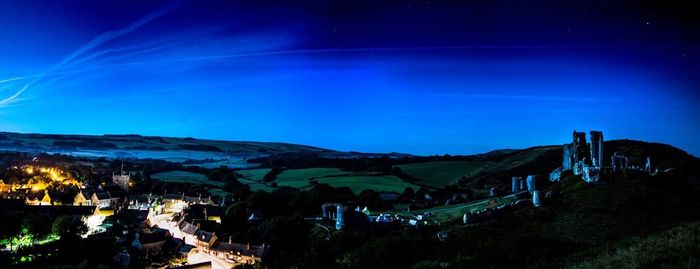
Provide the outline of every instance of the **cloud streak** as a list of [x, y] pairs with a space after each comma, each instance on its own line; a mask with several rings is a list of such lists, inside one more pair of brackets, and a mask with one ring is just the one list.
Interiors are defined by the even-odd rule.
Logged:
[[23, 77], [14, 77], [16, 78], [12, 78], [0, 80], [0, 83], [4, 83], [14, 81], [23, 79]]
[[[10, 96], [0, 100], [0, 107], [4, 106], [13, 102], [34, 84], [38, 82], [47, 76], [59, 70], [77, 58], [89, 51], [111, 40], [116, 39], [132, 32], [175, 9], [177, 6], [173, 5], [159, 10], [134, 22], [126, 27], [116, 30], [105, 32], [97, 36], [84, 45], [79, 48], [48, 69], [36, 75], [34, 79], [25, 84], [22, 88]], [[0, 83], [10, 81], [17, 80], [17, 78], [1, 80]]]

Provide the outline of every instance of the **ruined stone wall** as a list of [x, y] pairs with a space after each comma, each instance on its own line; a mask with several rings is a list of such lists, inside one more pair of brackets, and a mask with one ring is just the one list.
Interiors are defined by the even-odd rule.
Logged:
[[586, 160], [586, 162], [590, 161], [588, 154], [586, 139], [586, 135], [585, 132], [578, 132], [574, 131], [573, 134], [573, 163], [574, 165], [580, 161]]
[[603, 167], [603, 133], [599, 131], [590, 131], [590, 141], [591, 139], [590, 147], [591, 165], [595, 167]]
[[573, 165], [572, 144], [567, 144], [563, 146], [563, 164], [562, 168], [564, 171], [572, 169]]

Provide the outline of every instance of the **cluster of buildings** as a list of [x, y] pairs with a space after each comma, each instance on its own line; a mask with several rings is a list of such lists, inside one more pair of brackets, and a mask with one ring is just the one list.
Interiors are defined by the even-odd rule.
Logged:
[[[224, 211], [223, 199], [218, 203], [210, 196], [190, 196], [183, 193], [145, 194], [128, 194], [130, 175], [123, 172], [113, 174], [111, 183], [101, 185], [94, 189], [79, 188], [78, 193], [71, 197], [63, 191], [52, 189], [35, 190], [29, 186], [7, 185], [0, 179], [0, 209], [30, 211], [53, 216], [69, 216], [81, 221], [89, 228], [85, 237], [114, 238], [122, 250], [114, 256], [114, 261], [125, 268], [129, 267], [136, 255], [149, 261], [160, 260], [173, 256], [187, 259], [191, 255], [212, 260], [219, 259], [219, 263], [231, 267], [236, 264], [254, 264], [260, 261], [266, 246], [255, 246], [248, 243], [234, 242], [230, 236], [220, 236], [216, 234]], [[257, 220], [257, 216], [251, 216], [252, 220]], [[342, 227], [342, 211], [340, 223]]]
[[[112, 216], [115, 228], [103, 233], [94, 235], [96, 237], [114, 237], [122, 250], [113, 257], [114, 261], [127, 269], [135, 256], [155, 261], [159, 261], [159, 257], [171, 257], [187, 259], [191, 256], [203, 257], [209, 260], [207, 268], [211, 268], [211, 263], [224, 264], [227, 268], [237, 264], [254, 264], [259, 262], [267, 246], [257, 246], [235, 242], [231, 236], [219, 236], [216, 232], [225, 208], [219, 205], [203, 204], [192, 204], [182, 211], [172, 214], [167, 213], [159, 215], [153, 213], [153, 207], [145, 210], [137, 209], [124, 209], [119, 211]], [[165, 267], [167, 264], [151, 264], [157, 267]]]

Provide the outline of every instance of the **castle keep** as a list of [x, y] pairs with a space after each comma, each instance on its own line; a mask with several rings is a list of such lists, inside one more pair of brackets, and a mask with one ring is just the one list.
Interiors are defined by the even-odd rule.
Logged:
[[562, 171], [572, 170], [577, 175], [583, 175], [583, 179], [587, 182], [598, 182], [603, 165], [603, 133], [599, 131], [591, 131], [590, 134], [591, 141], [590, 145], [587, 144], [585, 132], [580, 132], [574, 131], [572, 143], [563, 145], [563, 162], [561, 166], [550, 173], [550, 181], [559, 181]]

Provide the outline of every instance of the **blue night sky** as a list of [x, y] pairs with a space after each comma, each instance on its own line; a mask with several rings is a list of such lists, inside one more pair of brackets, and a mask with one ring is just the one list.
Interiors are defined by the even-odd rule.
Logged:
[[700, 156], [700, 105], [698, 66], [700, 51], [700, 21], [696, 9], [676, 2], [674, 8], [634, 1], [603, 4], [596, 2], [538, 1], [536, 6], [524, 1], [473, 1], [468, 4], [446, 1], [323, 1], [292, 5], [274, 1], [21, 1], [0, 1], [0, 131], [89, 134], [137, 133], [144, 135], [185, 136], [216, 139], [291, 142], [341, 150], [427, 154], [468, 154], [503, 148], [516, 148], [569, 142], [572, 130], [604, 130], [606, 140], [626, 138], [668, 143]]

